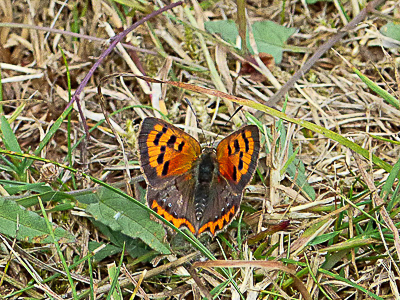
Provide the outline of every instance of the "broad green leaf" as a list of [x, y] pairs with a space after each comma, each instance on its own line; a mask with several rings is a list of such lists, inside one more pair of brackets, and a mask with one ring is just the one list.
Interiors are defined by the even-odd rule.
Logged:
[[396, 24], [392, 22], [390, 22], [380, 28], [380, 33], [390, 38], [400, 41], [400, 24]]
[[[34, 212], [26, 210], [26, 209], [20, 206], [14, 201], [0, 198], [0, 232], [12, 238], [17, 238], [18, 240], [25, 241], [32, 243], [49, 243], [53, 242], [52, 238], [48, 232], [46, 223], [44, 219]], [[75, 242], [75, 237], [61, 227], [56, 227], [54, 231], [55, 236], [58, 242], [67, 243]]]
[[[107, 245], [95, 254], [93, 258], [98, 262], [102, 261], [104, 259], [109, 256], [119, 253], [122, 251], [122, 248], [114, 246], [110, 244], [107, 244]], [[103, 245], [103, 243], [93, 242], [95, 241], [89, 241], [88, 248], [91, 253], [99, 247]]]
[[220, 35], [222, 39], [234, 46], [236, 45], [237, 38], [239, 35], [238, 29], [236, 23], [232, 20], [216, 20], [218, 21], [213, 21], [205, 22], [204, 25], [206, 30], [211, 33]]
[[[0, 137], [4, 145], [5, 149], [19, 153], [23, 153], [20, 147], [16, 137], [7, 119], [3, 115], [0, 118]], [[10, 162], [9, 160], [2, 156], [2, 160], [8, 165], [8, 169], [11, 169], [14, 175], [19, 179], [25, 180], [26, 175], [25, 168], [26, 168], [25, 164], [26, 160], [15, 157], [12, 157]], [[7, 168], [6, 166], [3, 167]]]
[[165, 231], [162, 226], [162, 225], [154, 221], [150, 220], [149, 213], [123, 197], [107, 189], [102, 188], [99, 192], [93, 193], [98, 197], [98, 202], [87, 206], [86, 211], [94, 217], [96, 221], [100, 222], [107, 226], [112, 230], [119, 231], [124, 234], [133, 238], [139, 238], [146, 244], [155, 250], [161, 253], [166, 254], [170, 253], [169, 249], [163, 242]]
[[[257, 47], [259, 53], [263, 52], [271, 54], [274, 58], [276, 63], [279, 64], [282, 59], [282, 54], [285, 50], [286, 40], [297, 30], [294, 28], [287, 28], [271, 21], [262, 21], [260, 22], [255, 22], [252, 26], [252, 30]], [[238, 31], [236, 23], [231, 20], [221, 20], [215, 21], [205, 22], [205, 28], [209, 33], [218, 34], [227, 42], [235, 46], [238, 36]], [[255, 51], [251, 49], [249, 37], [247, 33], [247, 45], [253, 55]]]
[[133, 258], [137, 258], [137, 257], [145, 255], [152, 251], [152, 252], [156, 252], [153, 250], [139, 239], [133, 239], [133, 238], [121, 233], [120, 231], [112, 231], [109, 227], [105, 225], [100, 222], [92, 220], [93, 224], [101, 231], [101, 233], [110, 238], [110, 242], [114, 245], [118, 247], [120, 253], [122, 250], [125, 243], [125, 249], [128, 254]]
[[[282, 54], [285, 49], [285, 43], [291, 35], [292, 35], [296, 32], [296, 28], [287, 28], [271, 21], [263, 21], [261, 22], [255, 22], [252, 26], [254, 36], [257, 46], [259, 53], [263, 52], [271, 54], [274, 58], [276, 63], [279, 64], [282, 59]], [[250, 50], [250, 44], [248, 39], [248, 46]]]

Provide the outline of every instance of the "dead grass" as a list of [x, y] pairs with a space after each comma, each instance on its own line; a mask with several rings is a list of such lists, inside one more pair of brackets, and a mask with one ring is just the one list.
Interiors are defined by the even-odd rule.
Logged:
[[[139, 27], [124, 40], [128, 47], [119, 46], [102, 62], [79, 98], [92, 138], [71, 149], [85, 133], [75, 107], [44, 147], [35, 153], [47, 132], [65, 109], [69, 100], [69, 83], [73, 93], [113, 36], [153, 10], [153, 4], [141, 6], [133, 14], [117, 3], [102, 1], [63, 3], [54, 1], [18, 1], [0, 0], [1, 21], [27, 25], [23, 27], [11, 24], [0, 27], [0, 62], [3, 93], [1, 112], [8, 119], [22, 152], [67, 165], [126, 191], [125, 180], [131, 180], [135, 198], [143, 198], [144, 182], [137, 163], [136, 134], [142, 118], [149, 115], [162, 116], [145, 105], [159, 109], [176, 125], [185, 125], [192, 135], [205, 142], [184, 99], [191, 102], [207, 138], [228, 134], [252, 117], [264, 127], [263, 148], [256, 174], [242, 202], [241, 235], [237, 233], [237, 222], [216, 239], [202, 238], [202, 243], [218, 259], [235, 260], [230, 267], [219, 264], [192, 269], [192, 263], [206, 256], [178, 235], [167, 235], [173, 251], [163, 257], [136, 239], [137, 248], [126, 245], [130, 255], [123, 256], [124, 269], [119, 271], [123, 238], [99, 221], [94, 226], [86, 209], [97, 183], [54, 164], [38, 161], [21, 173], [2, 168], [0, 188], [3, 197], [43, 215], [38, 202], [29, 202], [29, 195], [41, 195], [48, 219], [74, 235], [75, 243], [61, 243], [58, 252], [54, 243], [27, 242], [7, 235], [0, 220], [2, 231], [0, 295], [11, 298], [25, 297], [40, 298], [48, 296], [56, 299], [86, 297], [103, 298], [109, 296], [116, 272], [120, 279], [112, 298], [127, 298], [133, 293], [142, 298], [199, 299], [210, 293], [222, 299], [300, 299], [300, 289], [293, 278], [301, 280], [313, 299], [399, 299], [398, 238], [393, 233], [398, 227], [398, 175], [400, 111], [388, 103], [360, 79], [349, 66], [348, 62], [380, 87], [398, 98], [399, 83], [395, 71], [399, 64], [398, 50], [383, 48], [385, 39], [378, 31], [387, 20], [372, 14], [334, 48], [340, 56], [329, 50], [290, 91], [284, 108], [288, 117], [310, 122], [335, 132], [359, 145], [393, 167], [392, 173], [377, 166], [371, 159], [356, 163], [355, 157], [348, 147], [326, 135], [289, 122], [285, 122], [252, 107], [245, 107], [228, 123], [237, 106], [231, 101], [168, 86], [160, 86], [130, 78], [113, 77], [101, 83], [106, 109], [110, 115], [114, 130], [122, 137], [125, 153], [107, 123], [97, 124], [104, 118], [96, 90], [103, 77], [116, 73], [138, 73], [165, 80], [175, 80], [216, 90], [258, 102], [267, 101], [301, 66], [319, 46], [345, 25], [343, 17], [332, 1], [306, 5], [301, 2], [247, 2], [247, 22], [269, 20], [299, 29], [287, 43], [299, 51], [284, 51], [282, 63], [262, 72], [270, 80], [254, 81], [247, 75], [238, 77], [238, 54], [223, 46], [220, 40], [201, 33], [207, 20], [234, 19], [237, 14], [235, 2], [189, 2]], [[389, 17], [399, 18], [399, 3], [387, 0], [378, 10]], [[23, 162], [5, 155], [10, 148], [2, 127], [3, 165], [21, 166]], [[25, 184], [43, 183], [66, 194], [56, 200], [41, 188]], [[94, 250], [104, 243], [109, 254], [100, 261], [89, 262]], [[74, 288], [68, 282], [60, 253], [68, 267], [82, 259], [71, 271]], [[273, 260], [269, 268], [259, 263], [249, 266], [236, 261]], [[351, 3], [343, 6], [352, 19], [356, 12]], [[275, 108], [282, 110], [284, 104], [282, 99]], [[24, 186], [17, 192], [9, 191], [18, 186]], [[130, 166], [122, 164], [124, 155]], [[125, 177], [127, 168], [132, 179]], [[48, 28], [66, 31], [51, 32]], [[30, 285], [33, 277], [37, 285]], [[33, 26], [44, 26], [37, 31]], [[201, 5], [211, 5], [203, 10]]]

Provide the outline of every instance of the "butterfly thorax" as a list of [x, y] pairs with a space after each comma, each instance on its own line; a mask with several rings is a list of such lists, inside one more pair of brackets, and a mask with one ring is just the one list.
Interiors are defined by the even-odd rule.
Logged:
[[195, 189], [194, 197], [195, 211], [196, 219], [199, 221], [203, 217], [206, 206], [207, 207], [210, 197], [213, 192], [212, 190], [212, 184], [215, 180], [218, 174], [217, 173], [218, 168], [217, 163], [216, 155], [215, 151], [211, 148], [206, 148], [203, 152], [199, 158], [199, 162], [197, 172], [197, 179]]

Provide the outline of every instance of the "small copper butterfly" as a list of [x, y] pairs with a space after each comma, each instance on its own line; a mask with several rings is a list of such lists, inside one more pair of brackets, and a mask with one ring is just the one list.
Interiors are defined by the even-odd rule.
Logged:
[[260, 134], [257, 126], [253, 125], [244, 126], [222, 140], [215, 149], [211, 147], [206, 147], [202, 150], [199, 142], [194, 138], [180, 129], [158, 118], [148, 117], [143, 120], [138, 138], [140, 153], [140, 164], [147, 183], [147, 203], [152, 209], [179, 228], [186, 227], [196, 236], [207, 233], [213, 236], [230, 224], [238, 212], [244, 189], [251, 179], [257, 167], [260, 145]]

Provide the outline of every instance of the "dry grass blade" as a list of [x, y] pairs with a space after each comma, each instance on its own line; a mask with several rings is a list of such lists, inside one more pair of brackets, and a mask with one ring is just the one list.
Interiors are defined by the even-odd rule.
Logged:
[[[178, 267], [186, 263], [190, 260], [199, 255], [198, 251], [193, 253], [189, 254], [169, 263], [168, 263], [156, 268], [154, 268], [148, 271], [143, 275], [143, 279], [147, 279], [158, 275], [163, 273], [167, 271]], [[100, 293], [104, 293], [110, 290], [111, 286], [111, 284], [104, 284], [106, 285], [99, 286], [97, 292]], [[125, 287], [129, 285], [131, 281], [130, 278], [126, 278], [128, 279], [123, 279], [118, 282], [121, 287]], [[140, 280], [142, 273], [139, 274], [132, 277], [135, 281]]]
[[233, 267], [237, 268], [246, 267], [255, 267], [262, 268], [268, 270], [282, 271], [290, 275], [294, 281], [294, 284], [298, 290], [304, 298], [304, 299], [311, 300], [311, 296], [304, 285], [301, 280], [296, 277], [296, 272], [282, 263], [277, 261], [245, 261], [233, 260], [229, 261], [221, 260], [215, 260], [217, 261], [197, 262], [193, 263], [193, 268], [200, 268], [198, 267], [207, 268], [211, 268], [218, 267], [229, 268]]
[[[13, 244], [13, 252], [17, 253], [19, 258], [20, 257], [21, 257], [28, 262], [32, 263], [34, 266], [40, 269], [44, 269], [49, 271], [53, 273], [56, 273], [61, 274], [65, 276], [66, 275], [65, 271], [55, 268], [49, 265], [44, 263], [32, 255], [23, 250], [21, 247], [15, 244], [14, 246]], [[76, 274], [71, 272], [71, 276], [76, 280], [80, 282], [87, 283], [89, 283], [89, 279], [87, 277]], [[5, 237], [0, 237], [3, 239], [3, 243], [6, 239]]]

